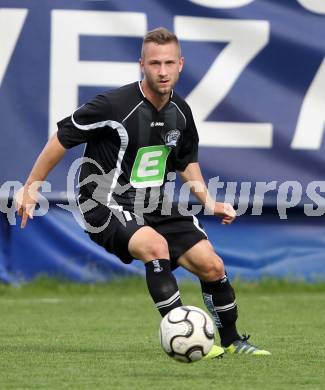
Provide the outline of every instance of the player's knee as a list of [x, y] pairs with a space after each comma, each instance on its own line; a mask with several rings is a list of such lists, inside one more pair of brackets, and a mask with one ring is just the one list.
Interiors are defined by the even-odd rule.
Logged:
[[163, 238], [160, 238], [157, 242], [153, 243], [150, 244], [149, 253], [150, 260], [151, 259], [169, 259], [169, 250], [167, 241]]
[[225, 274], [225, 270], [223, 262], [219, 257], [215, 256], [212, 258], [208, 259], [202, 263], [202, 265], [200, 268], [200, 279], [204, 281], [215, 281], [222, 278]]
[[169, 253], [168, 244], [166, 240], [162, 237], [160, 238], [154, 242], [149, 242], [144, 249], [143, 258], [145, 260], [165, 259], [169, 259]]

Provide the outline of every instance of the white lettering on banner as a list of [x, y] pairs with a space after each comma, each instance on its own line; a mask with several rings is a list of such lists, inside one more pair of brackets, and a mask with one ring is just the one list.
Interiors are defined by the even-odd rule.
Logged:
[[208, 192], [210, 195], [206, 203], [204, 213], [206, 215], [214, 215], [214, 201], [217, 201], [217, 195], [218, 190], [223, 188], [225, 183], [219, 180], [219, 176], [211, 178], [210, 178], [208, 182]]
[[[316, 191], [317, 188], [319, 188], [319, 192], [325, 193], [325, 182], [323, 181], [313, 181], [308, 184], [306, 191], [306, 193], [309, 198], [315, 204], [304, 204], [304, 209], [305, 215], [309, 216], [313, 216], [316, 217], [324, 215], [325, 211], [325, 198], [319, 195]], [[317, 207], [315, 209], [315, 206], [319, 206]]]
[[0, 11], [0, 72], [0, 86], [1, 86], [6, 70], [11, 58], [16, 45], [23, 26], [25, 22], [28, 13], [28, 9], [5, 9], [1, 8]]
[[[200, 6], [213, 8], [220, 9], [225, 9], [242, 7], [248, 5], [256, 0], [189, 0], [190, 2]], [[312, 12], [323, 14], [325, 14], [325, 4], [324, 0], [297, 0], [304, 8]]]
[[196, 215], [201, 212], [202, 208], [202, 205], [193, 205], [191, 209], [188, 208], [189, 201], [190, 197], [190, 195], [193, 190], [197, 192], [204, 192], [204, 186], [201, 182], [197, 181], [186, 181], [182, 186], [180, 190], [179, 196], [178, 209], [179, 213], [183, 216], [187, 216]]
[[55, 10], [52, 13], [50, 80], [49, 134], [50, 135], [56, 131], [56, 122], [74, 111], [78, 104], [78, 86], [120, 86], [139, 79], [140, 71], [138, 62], [97, 61], [79, 61], [79, 35], [98, 36], [143, 37], [147, 30], [147, 22], [145, 13], [123, 12], [94, 11]]
[[269, 123], [207, 122], [206, 118], [223, 100], [245, 68], [269, 42], [270, 27], [268, 21], [242, 20], [226, 20], [222, 19], [180, 16], [175, 16], [175, 32], [181, 40], [200, 41], [229, 42], [216, 59], [201, 80], [188, 96], [186, 100], [192, 108], [198, 125], [201, 146], [234, 147], [241, 148], [245, 147], [268, 148], [272, 146], [273, 125]]
[[252, 215], [261, 215], [264, 202], [264, 198], [266, 193], [276, 190], [277, 185], [277, 181], [272, 181], [270, 182], [256, 182], [255, 189], [254, 199], [253, 202]]
[[277, 194], [277, 208], [280, 219], [288, 219], [286, 212], [288, 208], [294, 207], [298, 205], [301, 199], [302, 195], [302, 186], [299, 182], [293, 181], [287, 181], [280, 184]]
[[297, 0], [304, 8], [312, 12], [313, 12], [321, 14], [325, 14], [325, 1], [323, 0]]
[[301, 110], [299, 115], [295, 132], [291, 145], [292, 149], [320, 149], [322, 141], [325, 123], [325, 109], [324, 105], [325, 99], [325, 58], [324, 58], [308, 90], [303, 102]]
[[16, 225], [16, 208], [14, 202], [10, 202], [12, 204], [9, 204], [10, 195], [13, 193], [15, 193], [20, 190], [23, 186], [22, 182], [16, 181], [5, 181], [0, 187], [0, 212], [7, 215], [7, 218], [10, 225]]
[[191, 2], [198, 5], [213, 8], [224, 8], [222, 9], [229, 8], [234, 8], [241, 7], [247, 5], [251, 3], [256, 0], [188, 0]]

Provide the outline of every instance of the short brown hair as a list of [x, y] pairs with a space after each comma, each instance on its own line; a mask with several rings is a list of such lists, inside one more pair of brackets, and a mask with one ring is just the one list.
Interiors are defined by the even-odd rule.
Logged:
[[157, 44], [159, 45], [163, 45], [172, 42], [176, 43], [179, 49], [179, 53], [181, 56], [181, 50], [180, 46], [179, 41], [176, 35], [172, 32], [163, 27], [159, 27], [157, 28], [152, 30], [146, 33], [146, 34], [143, 39], [143, 42], [141, 52], [141, 56], [143, 59], [144, 52], [144, 48], [145, 44], [152, 42]]

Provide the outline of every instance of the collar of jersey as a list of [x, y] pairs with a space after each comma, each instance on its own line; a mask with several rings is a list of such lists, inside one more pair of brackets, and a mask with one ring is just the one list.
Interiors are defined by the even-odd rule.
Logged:
[[[141, 86], [141, 81], [142, 80], [138, 81], [138, 85], [139, 91], [143, 99], [147, 102], [157, 111], [158, 111], [156, 107], [147, 99], [145, 95]], [[162, 108], [159, 112], [160, 112], [166, 108], [169, 104], [173, 97], [174, 93], [174, 92], [172, 89], [169, 100], [167, 102]]]

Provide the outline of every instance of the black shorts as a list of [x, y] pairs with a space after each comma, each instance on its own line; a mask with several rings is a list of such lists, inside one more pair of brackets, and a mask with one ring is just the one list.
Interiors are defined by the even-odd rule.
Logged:
[[[190, 248], [203, 239], [207, 239], [207, 236], [202, 226], [195, 216], [184, 216], [179, 213], [177, 206], [172, 206], [171, 215], [161, 215], [160, 209], [151, 213], [142, 215], [144, 220], [140, 221], [133, 212], [124, 211], [122, 207], [112, 209], [100, 204], [90, 211], [82, 213], [86, 224], [86, 231], [92, 240], [104, 248], [109, 252], [119, 257], [123, 263], [129, 264], [134, 260], [128, 251], [128, 244], [130, 239], [136, 231], [145, 226], [151, 227], [164, 237], [168, 244], [172, 268], [177, 268], [177, 259]], [[93, 228], [98, 228], [97, 233]], [[94, 227], [89, 230], [89, 226]]]

